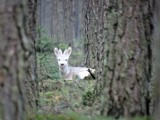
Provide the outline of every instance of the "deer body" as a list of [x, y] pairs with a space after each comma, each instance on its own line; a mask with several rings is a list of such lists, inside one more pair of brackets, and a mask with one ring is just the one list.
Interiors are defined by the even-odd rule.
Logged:
[[69, 67], [68, 62], [68, 60], [72, 51], [71, 47], [70, 47], [64, 51], [64, 52], [63, 54], [61, 49], [58, 50], [56, 47], [54, 50], [54, 52], [58, 61], [59, 69], [61, 78], [67, 80], [72, 80], [76, 78], [77, 76], [80, 79], [84, 79], [86, 77], [90, 76], [90, 72], [87, 70], [89, 69], [93, 74], [95, 70], [93, 69], [92, 69], [84, 67]]

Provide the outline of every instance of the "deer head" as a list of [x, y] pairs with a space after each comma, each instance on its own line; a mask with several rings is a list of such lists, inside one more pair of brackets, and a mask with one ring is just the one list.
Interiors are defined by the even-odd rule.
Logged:
[[61, 49], [58, 50], [57, 48], [54, 48], [54, 52], [56, 56], [58, 63], [59, 67], [62, 69], [68, 67], [68, 60], [72, 51], [72, 49], [70, 46], [68, 49], [64, 50], [63, 54]]

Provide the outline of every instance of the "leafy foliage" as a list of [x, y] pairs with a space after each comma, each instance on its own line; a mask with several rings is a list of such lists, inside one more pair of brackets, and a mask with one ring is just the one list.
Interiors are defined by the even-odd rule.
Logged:
[[59, 79], [59, 76], [58, 67], [54, 56], [53, 53], [37, 53], [37, 59], [38, 67], [38, 71], [37, 69], [38, 75], [40, 80], [49, 79]]
[[45, 31], [42, 27], [38, 27], [37, 29], [38, 39], [36, 44], [36, 48], [37, 52], [41, 53], [44, 52], [52, 52], [53, 48], [53, 43], [52, 39], [48, 36], [46, 35]]
[[82, 96], [83, 101], [83, 105], [88, 106], [92, 106], [95, 100], [96, 96], [93, 92], [89, 91], [87, 93]]

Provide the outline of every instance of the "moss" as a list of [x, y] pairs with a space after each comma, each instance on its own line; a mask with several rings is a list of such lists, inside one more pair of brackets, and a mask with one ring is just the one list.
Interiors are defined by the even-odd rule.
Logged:
[[94, 102], [96, 97], [94, 93], [90, 91], [87, 91], [89, 92], [85, 92], [87, 93], [82, 96], [83, 104], [83, 105], [88, 106], [92, 106], [92, 105]]
[[51, 91], [45, 93], [46, 98], [52, 98], [53, 94], [53, 92], [49, 92]]

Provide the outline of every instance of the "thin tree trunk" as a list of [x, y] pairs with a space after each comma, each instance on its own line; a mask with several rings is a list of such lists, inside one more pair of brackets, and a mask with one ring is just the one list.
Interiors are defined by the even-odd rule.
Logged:
[[103, 76], [104, 72], [103, 68], [104, 64], [104, 56], [106, 33], [105, 27], [106, 13], [105, 9], [106, 5], [105, 0], [97, 1], [99, 0], [88, 0], [86, 4], [85, 25], [85, 40], [84, 45], [86, 56], [86, 66], [97, 69], [96, 70], [96, 74], [97, 83], [94, 91], [96, 95], [100, 95], [102, 88], [103, 82]]
[[37, 15], [37, 0], [28, 0], [28, 8], [27, 12], [28, 10], [27, 17], [27, 22], [26, 24], [28, 29], [27, 30], [28, 36], [30, 36], [31, 52], [32, 50], [32, 52], [28, 59], [28, 68], [26, 72], [30, 74], [27, 75], [26, 82], [28, 103], [29, 103], [30, 107], [36, 109], [36, 108], [38, 105], [38, 83], [37, 68], [37, 64], [36, 47], [36, 33], [37, 17], [36, 19]]

